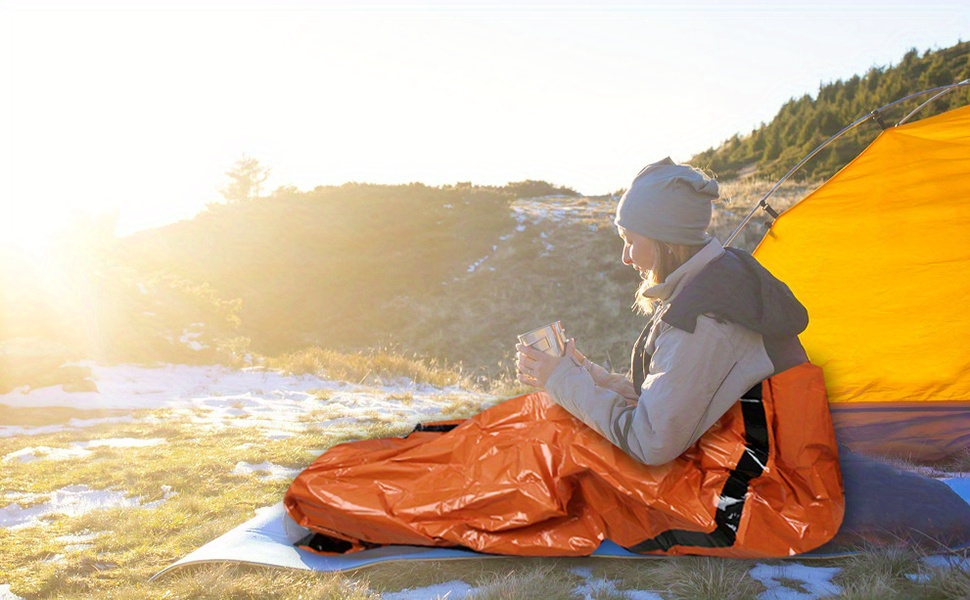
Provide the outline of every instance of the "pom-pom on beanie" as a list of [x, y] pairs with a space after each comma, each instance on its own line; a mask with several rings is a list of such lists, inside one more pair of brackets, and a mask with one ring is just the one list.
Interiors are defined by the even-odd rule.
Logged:
[[616, 211], [615, 225], [656, 240], [674, 244], [697, 245], [705, 243], [711, 239], [706, 232], [710, 224], [712, 213], [712, 201], [718, 198], [718, 183], [690, 166], [676, 164], [669, 157], [643, 168], [633, 181], [629, 189], [621, 198]]

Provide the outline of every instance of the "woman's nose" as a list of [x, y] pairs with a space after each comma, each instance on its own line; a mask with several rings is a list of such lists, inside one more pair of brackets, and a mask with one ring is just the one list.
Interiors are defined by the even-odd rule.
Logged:
[[632, 259], [629, 252], [629, 246], [624, 246], [622, 253], [621, 259], [623, 264], [628, 265], [632, 265]]

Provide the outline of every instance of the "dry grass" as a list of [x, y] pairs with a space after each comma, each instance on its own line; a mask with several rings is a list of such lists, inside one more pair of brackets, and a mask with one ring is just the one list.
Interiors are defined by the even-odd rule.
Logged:
[[542, 598], [546, 600], [572, 600], [577, 597], [573, 590], [579, 582], [577, 577], [565, 577], [551, 565], [541, 565], [521, 570], [513, 570], [503, 575], [497, 575], [483, 581], [478, 588], [467, 596], [468, 600], [501, 600], [535, 598]]
[[580, 220], [524, 222], [520, 233], [512, 229], [509, 240], [496, 240], [496, 249], [482, 269], [456, 275], [456, 280], [429, 291], [427, 297], [395, 299], [387, 308], [387, 312], [410, 316], [393, 330], [395, 341], [424, 355], [446, 357], [451, 363], [464, 365], [470, 382], [497, 395], [511, 395], [520, 389], [513, 375], [516, 335], [559, 319], [569, 335], [576, 338], [578, 347], [597, 362], [609, 364], [621, 371], [628, 371], [630, 349], [646, 321], [630, 309], [639, 279], [634, 270], [620, 263], [622, 246], [607, 217], [595, 231]]
[[460, 371], [439, 365], [435, 360], [425, 360], [415, 357], [410, 357], [384, 350], [380, 350], [364, 353], [349, 354], [315, 347], [308, 347], [301, 350], [284, 354], [276, 357], [264, 357], [262, 361], [265, 367], [289, 374], [311, 374], [335, 380], [359, 383], [378, 384], [391, 383], [404, 377], [418, 383], [424, 383], [440, 387], [463, 384], [463, 377]]
[[[0, 584], [10, 584], [14, 593], [29, 598], [241, 597], [304, 598], [376, 598], [364, 583], [342, 577], [307, 574], [281, 576], [280, 570], [240, 571], [225, 567], [206, 567], [161, 583], [147, 584], [147, 580], [157, 571], [251, 517], [256, 508], [279, 502], [289, 482], [232, 473], [237, 462], [256, 464], [266, 461], [288, 468], [304, 468], [313, 458], [308, 449], [322, 450], [348, 439], [400, 435], [411, 430], [408, 424], [381, 422], [372, 425], [358, 424], [352, 431], [310, 431], [284, 440], [267, 440], [261, 430], [234, 428], [201, 434], [187, 417], [160, 410], [160, 414], [136, 413], [136, 423], [106, 424], [88, 429], [14, 438], [0, 438], [0, 456], [28, 447], [66, 448], [70, 442], [110, 437], [167, 438], [165, 445], [147, 447], [101, 448], [89, 458], [57, 460], [5, 461], [0, 476], [0, 490], [42, 495], [30, 501], [18, 500], [21, 506], [43, 503], [51, 492], [70, 485], [86, 484], [93, 490], [117, 490], [129, 498], [139, 497], [142, 506], [96, 510], [75, 516], [51, 515], [40, 524], [17, 528], [0, 528]], [[87, 548], [71, 548], [57, 537], [98, 534]], [[164, 500], [166, 485], [176, 494]], [[148, 509], [143, 504], [163, 500], [159, 505]]]
[[[251, 517], [255, 508], [278, 503], [288, 483], [231, 474], [237, 461], [266, 462], [296, 467], [310, 463], [309, 448], [324, 449], [345, 439], [403, 434], [407, 428], [388, 421], [341, 431], [309, 431], [285, 440], [266, 440], [257, 429], [231, 429], [200, 435], [191, 422], [168, 410], [153, 414], [138, 414], [139, 422], [108, 424], [83, 431], [83, 439], [106, 437], [159, 437], [163, 431], [170, 442], [162, 447], [103, 449], [96, 461], [5, 462], [1, 485], [7, 490], [50, 492], [66, 484], [83, 482], [97, 489], [118, 488], [144, 497], [144, 502], [161, 499], [161, 485], [171, 485], [178, 494], [156, 507], [101, 510], [74, 517], [51, 517], [44, 525], [0, 530], [0, 571], [14, 593], [27, 598], [320, 598], [379, 599], [382, 593], [416, 589], [455, 580], [470, 584], [475, 599], [580, 598], [585, 595], [596, 600], [618, 600], [631, 590], [650, 591], [667, 600], [712, 598], [734, 600], [758, 597], [765, 589], [748, 575], [754, 562], [700, 558], [640, 560], [511, 558], [383, 564], [356, 572], [337, 575], [223, 565], [205, 565], [184, 569], [149, 584], [148, 578], [160, 569]], [[925, 566], [917, 555], [905, 551], [873, 549], [857, 556], [825, 563], [843, 568], [836, 581], [843, 588], [839, 598], [966, 598], [969, 584], [967, 572]], [[78, 437], [77, 431], [0, 440], [0, 453], [5, 454], [27, 446], [59, 447]], [[93, 536], [90, 547], [69, 549], [59, 536]], [[474, 411], [474, 404], [454, 398], [455, 406]], [[579, 573], [578, 568], [589, 571], [591, 580]]]
[[841, 600], [889, 600], [897, 598], [904, 599], [913, 598], [908, 595], [902, 595], [892, 581], [888, 581], [877, 574], [864, 573], [846, 583], [842, 588], [842, 592], [835, 597]]
[[900, 548], [888, 548], [870, 547], [858, 554], [836, 562], [843, 569], [834, 579], [843, 589], [835, 598], [846, 600], [874, 600], [893, 599], [918, 600], [922, 599], [949, 600], [965, 600], [970, 597], [970, 552], [942, 552], [949, 557], [951, 564], [940, 566], [922, 551]]
[[925, 568], [920, 571], [919, 584], [910, 590], [910, 598], [918, 599], [965, 600], [970, 597], [970, 565], [962, 568], [945, 567]]
[[[99, 597], [107, 599], [128, 600], [135, 597], [144, 598], [190, 598], [204, 600], [236, 598], [295, 600], [378, 600], [381, 594], [370, 590], [366, 578], [355, 580], [342, 575], [233, 565], [201, 565], [176, 572], [158, 583], [141, 583], [131, 588], [106, 590]], [[76, 597], [87, 597], [82, 594]]]
[[943, 462], [940, 466], [943, 470], [950, 472], [963, 473], [970, 473], [970, 448], [966, 448]]
[[855, 600], [902, 598], [909, 596], [900, 596], [901, 590], [909, 588], [907, 574], [918, 573], [920, 566], [919, 557], [915, 552], [901, 548], [886, 548], [872, 547], [859, 554], [843, 560], [841, 564], [842, 570], [835, 578], [836, 582], [841, 585], [843, 592], [837, 597]]
[[653, 575], [672, 600], [744, 600], [757, 597], [764, 589], [762, 585], [749, 576], [750, 569], [754, 566], [752, 562], [699, 557], [686, 557], [660, 561], [653, 565]]

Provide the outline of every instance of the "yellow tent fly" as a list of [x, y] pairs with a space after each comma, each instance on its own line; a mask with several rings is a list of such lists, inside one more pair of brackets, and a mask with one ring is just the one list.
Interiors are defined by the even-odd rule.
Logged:
[[862, 153], [819, 188], [776, 219], [753, 255], [791, 288], [808, 309], [811, 323], [801, 337], [811, 361], [823, 368], [834, 419], [842, 442], [863, 450], [934, 460], [970, 447], [970, 106], [884, 130]]

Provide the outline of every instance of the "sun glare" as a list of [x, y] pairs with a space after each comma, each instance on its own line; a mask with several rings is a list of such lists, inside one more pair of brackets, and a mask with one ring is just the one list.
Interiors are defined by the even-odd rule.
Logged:
[[36, 255], [45, 255], [57, 241], [67, 235], [82, 233], [86, 222], [94, 220], [83, 213], [58, 204], [43, 204], [30, 206], [13, 206], [4, 211], [4, 217], [0, 222], [0, 238], [7, 244]]
[[35, 254], [44, 251], [52, 234], [50, 223], [37, 215], [29, 215], [19, 214], [15, 211], [8, 210], [0, 222], [0, 237], [4, 244]]
[[0, 220], [0, 280], [4, 292], [0, 298], [0, 330], [9, 338], [46, 336], [67, 343], [80, 339], [97, 340], [97, 318], [100, 302], [92, 277], [101, 268], [93, 261], [98, 243], [111, 236], [111, 219], [104, 217], [90, 217], [57, 207], [48, 214], [36, 207], [22, 206], [4, 210], [6, 218]]

